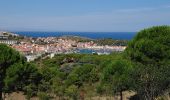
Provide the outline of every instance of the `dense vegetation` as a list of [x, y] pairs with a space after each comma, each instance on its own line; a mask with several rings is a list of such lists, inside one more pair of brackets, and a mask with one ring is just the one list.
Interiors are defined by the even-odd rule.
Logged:
[[[39, 69], [43, 77], [42, 83], [41, 84], [43, 87], [43, 88], [47, 88], [45, 90], [41, 90], [41, 93], [46, 94], [52, 94], [56, 96], [59, 96], [61, 99], [65, 97], [70, 97], [74, 99], [82, 99], [85, 97], [92, 97], [97, 95], [97, 86], [99, 86], [100, 77], [102, 73], [103, 69], [105, 65], [113, 60], [118, 59], [120, 56], [120, 54], [113, 54], [108, 56], [106, 55], [102, 55], [100, 56], [96, 55], [76, 54], [70, 54], [66, 55], [60, 54], [62, 55], [57, 55], [52, 59], [46, 59], [36, 62]], [[43, 86], [48, 86], [46, 87]]]
[[134, 72], [132, 72], [133, 76], [132, 76], [134, 81], [134, 85], [133, 89], [139, 94], [140, 98], [142, 98], [148, 100], [152, 100], [159, 96], [170, 92], [169, 90], [170, 82], [170, 72], [169, 74], [170, 66], [170, 27], [168, 26], [160, 26], [158, 27], [154, 27], [140, 31], [136, 37], [130, 42], [125, 52], [128, 59], [134, 63]]
[[110, 38], [105, 38], [107, 39], [100, 39], [93, 41], [99, 45], [103, 45], [116, 46], [127, 46], [128, 42], [128, 40], [114, 40]]
[[127, 46], [128, 42], [128, 40], [115, 40], [111, 38], [97, 39], [91, 39], [82, 37], [74, 36], [64, 36], [59, 38], [68, 39], [74, 40], [78, 42], [88, 42], [92, 41], [98, 45], [102, 46], [101, 45], [118, 46]]
[[63, 54], [57, 55], [53, 58], [40, 59], [34, 62], [29, 63], [25, 62], [24, 58], [18, 54], [19, 53], [5, 45], [0, 44], [0, 78], [1, 93], [10, 93], [16, 91], [23, 91], [29, 100], [32, 96], [37, 96], [41, 100], [48, 100], [53, 98], [64, 99], [74, 99], [72, 100], [80, 99], [89, 98], [97, 96], [112, 96], [121, 95], [118, 97], [122, 100], [124, 91], [132, 91], [136, 94], [130, 99], [141, 100], [153, 100], [158, 99], [162, 100], [164, 95], [169, 96], [170, 90], [170, 72], [169, 74], [170, 66], [170, 26], [157, 26], [159, 27], [154, 27], [140, 31], [134, 39], [130, 41], [126, 50], [122, 53], [113, 53], [109, 55], [98, 55], [76, 54]]
[[1, 44], [0, 47], [0, 98], [2, 98], [2, 93], [5, 85], [4, 81], [6, 80], [5, 77], [7, 76], [5, 76], [7, 72], [7, 69], [12, 65], [18, 62], [21, 62], [21, 64], [23, 60], [22, 59], [22, 58], [17, 51], [14, 50], [3, 44]]

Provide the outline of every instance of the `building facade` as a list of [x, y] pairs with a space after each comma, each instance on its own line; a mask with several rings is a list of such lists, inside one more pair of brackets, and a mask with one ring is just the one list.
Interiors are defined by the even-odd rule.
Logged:
[[15, 40], [0, 40], [0, 43], [6, 44], [10, 45], [15, 44], [18, 42]]

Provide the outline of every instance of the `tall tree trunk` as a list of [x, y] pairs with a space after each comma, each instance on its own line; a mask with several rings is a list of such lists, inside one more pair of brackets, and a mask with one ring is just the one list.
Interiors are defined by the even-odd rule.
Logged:
[[2, 95], [2, 84], [3, 86], [2, 81], [0, 78], [0, 100], [3, 100]]
[[124, 92], [120, 91], [120, 100], [123, 100], [123, 93]]

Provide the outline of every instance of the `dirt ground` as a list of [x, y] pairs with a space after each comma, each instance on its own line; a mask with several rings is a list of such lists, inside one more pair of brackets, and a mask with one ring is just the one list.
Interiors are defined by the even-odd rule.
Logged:
[[[5, 100], [27, 100], [25, 95], [21, 92], [14, 92], [8, 95], [7, 94]], [[111, 96], [97, 96], [93, 97], [89, 97], [84, 99], [87, 100], [118, 100], [121, 98], [118, 96], [113, 96], [115, 97]], [[134, 92], [130, 92], [126, 91], [128, 92], [123, 92], [123, 100], [129, 100], [129, 96], [130, 97], [134, 95], [136, 94]], [[32, 98], [30, 99], [32, 100], [39, 100], [38, 97], [34, 97]], [[54, 98], [53, 100], [60, 100], [58, 98]]]

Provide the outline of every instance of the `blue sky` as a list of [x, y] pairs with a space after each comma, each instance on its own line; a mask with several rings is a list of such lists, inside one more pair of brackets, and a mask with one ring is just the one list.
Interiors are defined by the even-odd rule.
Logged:
[[0, 30], [15, 31], [69, 31], [102, 32], [122, 32], [127, 31], [131, 32], [138, 31], [144, 28], [157, 25], [170, 25], [170, 0], [0, 0]]

